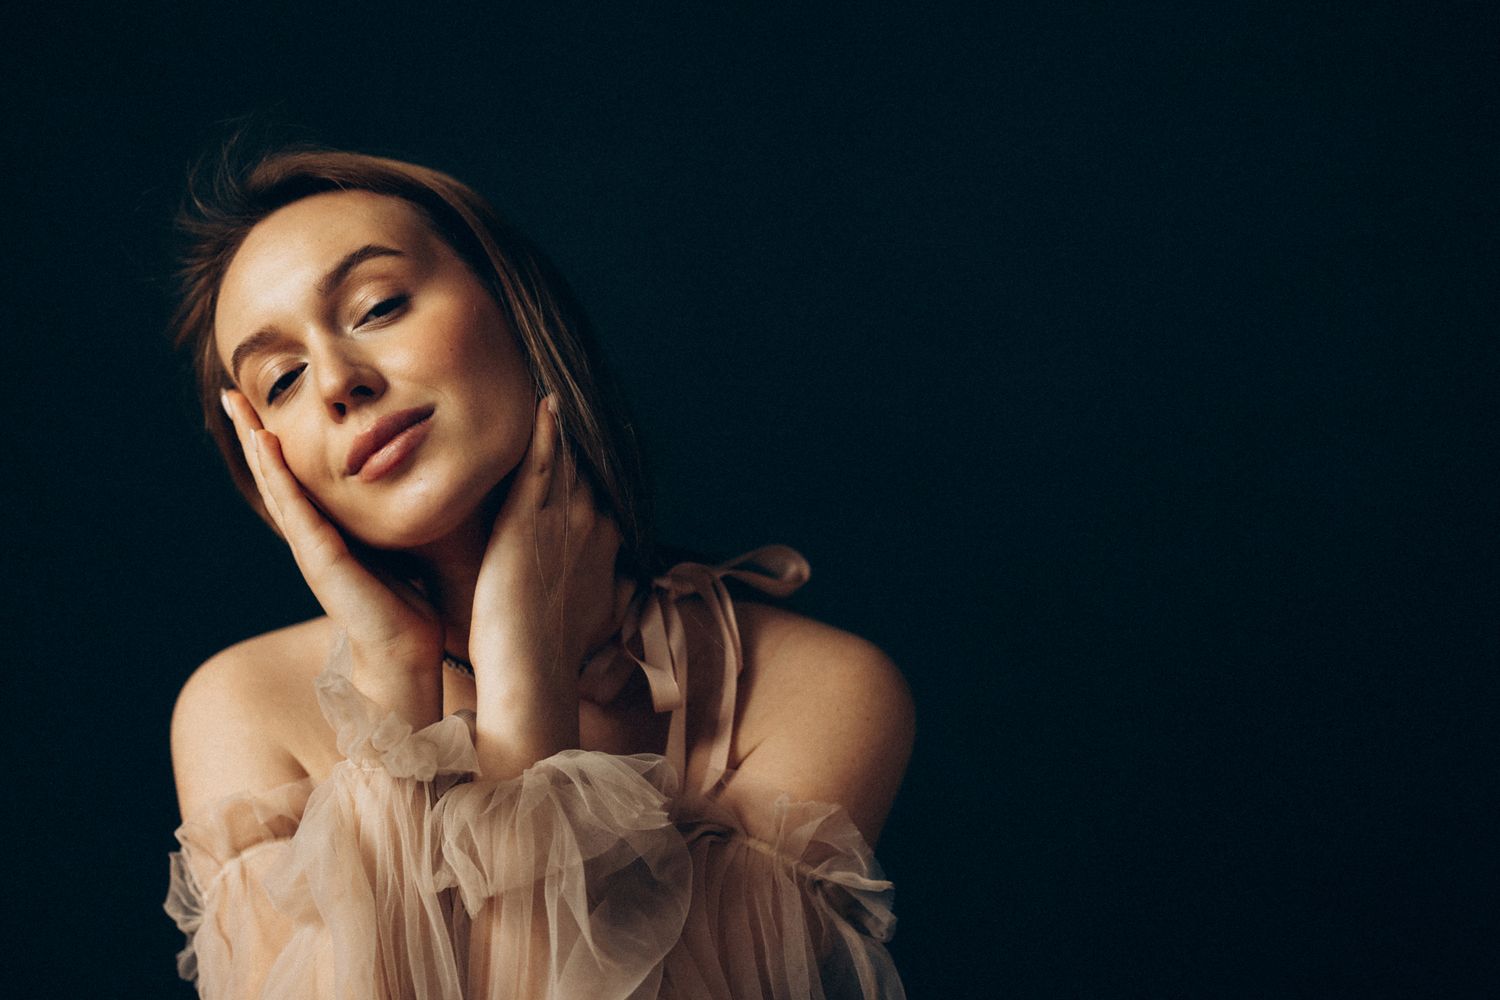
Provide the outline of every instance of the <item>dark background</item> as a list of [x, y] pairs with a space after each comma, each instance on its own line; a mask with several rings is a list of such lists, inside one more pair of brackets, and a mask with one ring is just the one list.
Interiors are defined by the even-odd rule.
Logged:
[[876, 640], [904, 666], [919, 705], [919, 745], [879, 854], [898, 886], [897, 957], [913, 997], [1473, 996], [1496, 987], [1496, 717], [1495, 432], [1497, 16], [1490, 4], [1283, 4], [1090, 4], [607, 13], [602, 6], [360, 8], [323, 16], [289, 3], [200, 14], [13, 13], [7, 54], [4, 483], [7, 531], [8, 901], [27, 929], [10, 937], [6, 992], [40, 996], [188, 996], [172, 965], [181, 938], [161, 911], [176, 815], [166, 736], [175, 692], [196, 663], [235, 640], [315, 613], [289, 557], [241, 504], [201, 432], [182, 364], [165, 345], [171, 217], [187, 164], [237, 116], [256, 112], [325, 142], [419, 160], [472, 182], [553, 254], [591, 311], [646, 432], [668, 538], [727, 556], [774, 539], [802, 548], [815, 572], [797, 607]]

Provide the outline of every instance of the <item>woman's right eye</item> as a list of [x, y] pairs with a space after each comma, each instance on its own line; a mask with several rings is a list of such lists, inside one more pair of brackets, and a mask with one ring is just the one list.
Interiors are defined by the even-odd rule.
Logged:
[[366, 314], [360, 323], [367, 323], [388, 318], [406, 306], [410, 296], [402, 294], [384, 299], [374, 305]]
[[292, 387], [303, 368], [301, 366], [290, 369], [275, 379], [267, 394], [267, 404], [273, 404], [279, 396]]

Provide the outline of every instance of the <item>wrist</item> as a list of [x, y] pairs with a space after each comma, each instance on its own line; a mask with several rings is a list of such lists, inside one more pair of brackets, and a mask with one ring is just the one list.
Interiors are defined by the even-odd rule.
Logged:
[[439, 676], [443, 653], [441, 642], [381, 641], [362, 641], [350, 635], [350, 653], [352, 662], [356, 668], [364, 668], [372, 673], [395, 678], [425, 678], [431, 676]]
[[475, 685], [476, 712], [493, 720], [504, 720], [506, 725], [512, 727], [569, 730], [569, 722], [575, 731], [580, 698], [576, 678], [565, 684], [549, 678], [529, 676], [492, 678], [478, 672]]
[[416, 656], [384, 655], [352, 647], [350, 680], [360, 692], [385, 711], [394, 712], [418, 729], [439, 720], [442, 716], [443, 698], [441, 667], [433, 662], [422, 668]]
[[533, 764], [566, 749], [577, 749], [581, 743], [578, 716], [578, 699], [576, 693], [568, 700], [553, 693], [531, 695], [513, 692], [505, 697], [492, 692], [479, 694], [476, 701], [475, 746], [483, 776], [503, 780], [517, 776]]
[[477, 682], [494, 688], [521, 693], [547, 694], [576, 694], [578, 677], [582, 669], [583, 655], [570, 650], [558, 651], [540, 651], [518, 643], [490, 643], [471, 648], [472, 660]]

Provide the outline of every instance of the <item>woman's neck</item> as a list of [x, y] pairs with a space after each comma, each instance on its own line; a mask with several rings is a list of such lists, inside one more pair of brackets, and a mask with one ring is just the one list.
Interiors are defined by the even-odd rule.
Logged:
[[444, 649], [449, 654], [467, 660], [474, 592], [492, 528], [492, 518], [478, 514], [450, 535], [409, 553], [415, 559], [428, 597], [443, 622], [445, 632]]
[[[403, 554], [409, 573], [421, 580], [426, 595], [444, 624], [444, 652], [468, 661], [474, 596], [479, 574], [491, 536], [502, 493], [484, 506], [449, 535]], [[633, 580], [623, 577], [616, 579], [615, 608], [590, 646], [600, 646], [618, 631], [626, 610], [637, 589]]]

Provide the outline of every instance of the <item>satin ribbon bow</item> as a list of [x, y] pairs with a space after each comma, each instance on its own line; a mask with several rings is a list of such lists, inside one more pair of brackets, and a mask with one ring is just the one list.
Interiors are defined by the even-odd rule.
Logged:
[[[689, 561], [677, 564], [653, 581], [653, 588], [638, 595], [620, 633], [620, 646], [645, 674], [656, 712], [671, 711], [666, 758], [682, 772], [686, 763], [686, 713], [678, 710], [686, 703], [689, 683], [687, 640], [677, 602], [684, 597], [697, 594], [712, 614], [721, 638], [723, 682], [720, 689], [717, 722], [709, 745], [708, 768], [701, 791], [706, 796], [714, 791], [728, 768], [738, 677], [744, 666], [738, 625], [725, 580], [734, 579], [775, 597], [787, 597], [810, 578], [810, 567], [803, 555], [784, 545], [770, 545], [751, 551], [715, 567]], [[637, 656], [630, 641], [638, 634], [643, 655]]]

